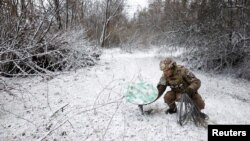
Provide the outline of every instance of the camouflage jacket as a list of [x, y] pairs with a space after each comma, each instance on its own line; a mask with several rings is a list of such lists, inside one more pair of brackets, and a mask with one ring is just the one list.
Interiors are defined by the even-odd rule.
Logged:
[[171, 91], [181, 92], [185, 90], [188, 87], [192, 88], [193, 90], [197, 92], [201, 85], [201, 81], [191, 72], [189, 70], [182, 66], [178, 65], [175, 69], [172, 76], [171, 77], [167, 77], [163, 74], [159, 81], [158, 85], [171, 86], [169, 87], [173, 90]]

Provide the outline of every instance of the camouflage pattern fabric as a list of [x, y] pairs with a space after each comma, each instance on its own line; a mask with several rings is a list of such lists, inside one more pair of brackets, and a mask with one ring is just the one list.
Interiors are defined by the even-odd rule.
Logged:
[[204, 109], [205, 105], [204, 101], [198, 92], [198, 88], [199, 89], [201, 85], [201, 81], [191, 72], [186, 68], [183, 66], [179, 65], [175, 67], [173, 71], [174, 71], [172, 76], [168, 77], [163, 74], [159, 81], [158, 85], [167, 86], [171, 87], [171, 91], [168, 91], [164, 96], [164, 100], [169, 106], [169, 107], [173, 109], [176, 108], [176, 104], [174, 102], [178, 100], [180, 95], [181, 94], [185, 93], [185, 89], [190, 88], [195, 92], [192, 98], [193, 101], [199, 110]]
[[182, 92], [185, 88], [189, 87], [196, 91], [200, 88], [201, 83], [199, 79], [196, 78], [194, 74], [184, 67], [179, 65], [175, 68], [174, 73], [174, 75], [170, 77], [167, 77], [163, 74], [159, 81], [158, 85], [170, 86], [172, 90], [178, 92]]

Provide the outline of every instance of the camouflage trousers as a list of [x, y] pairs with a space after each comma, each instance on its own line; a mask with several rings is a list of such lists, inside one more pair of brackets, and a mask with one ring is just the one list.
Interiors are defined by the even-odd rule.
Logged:
[[[179, 100], [180, 100], [181, 94], [182, 93], [178, 93], [173, 91], [169, 91], [164, 95], [164, 99], [165, 103], [167, 103], [169, 107], [169, 108], [173, 109], [176, 108], [176, 104], [175, 102]], [[201, 94], [196, 93], [192, 98], [192, 99], [194, 103], [198, 109], [199, 111], [203, 109], [204, 109], [205, 105], [204, 101], [200, 95]]]

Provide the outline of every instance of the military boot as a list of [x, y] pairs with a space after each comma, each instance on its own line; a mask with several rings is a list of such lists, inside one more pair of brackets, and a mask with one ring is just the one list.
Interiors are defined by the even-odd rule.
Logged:
[[209, 119], [208, 115], [202, 112], [200, 112], [200, 117], [205, 120], [208, 120]]
[[172, 114], [177, 112], [177, 109], [175, 108], [170, 108], [166, 110], [165, 113], [167, 114], [169, 114], [167, 113]]

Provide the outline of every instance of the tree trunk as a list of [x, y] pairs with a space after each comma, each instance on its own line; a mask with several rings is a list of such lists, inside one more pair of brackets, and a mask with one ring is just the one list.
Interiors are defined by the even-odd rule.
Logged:
[[101, 47], [105, 47], [105, 39], [108, 25], [109, 21], [108, 17], [109, 19], [109, 11], [108, 13], [109, 10], [110, 0], [107, 0], [105, 14], [105, 21], [104, 22], [102, 31], [100, 40], [101, 46]]
[[21, 11], [21, 17], [24, 19], [26, 19], [26, 11], [25, 0], [21, 0], [21, 9], [20, 7]]
[[56, 14], [56, 19], [58, 23], [58, 29], [61, 29], [62, 28], [62, 24], [60, 14], [60, 5], [59, 0], [54, 0], [55, 9], [56, 11], [55, 10]]
[[66, 30], [68, 27], [68, 0], [66, 0]]

